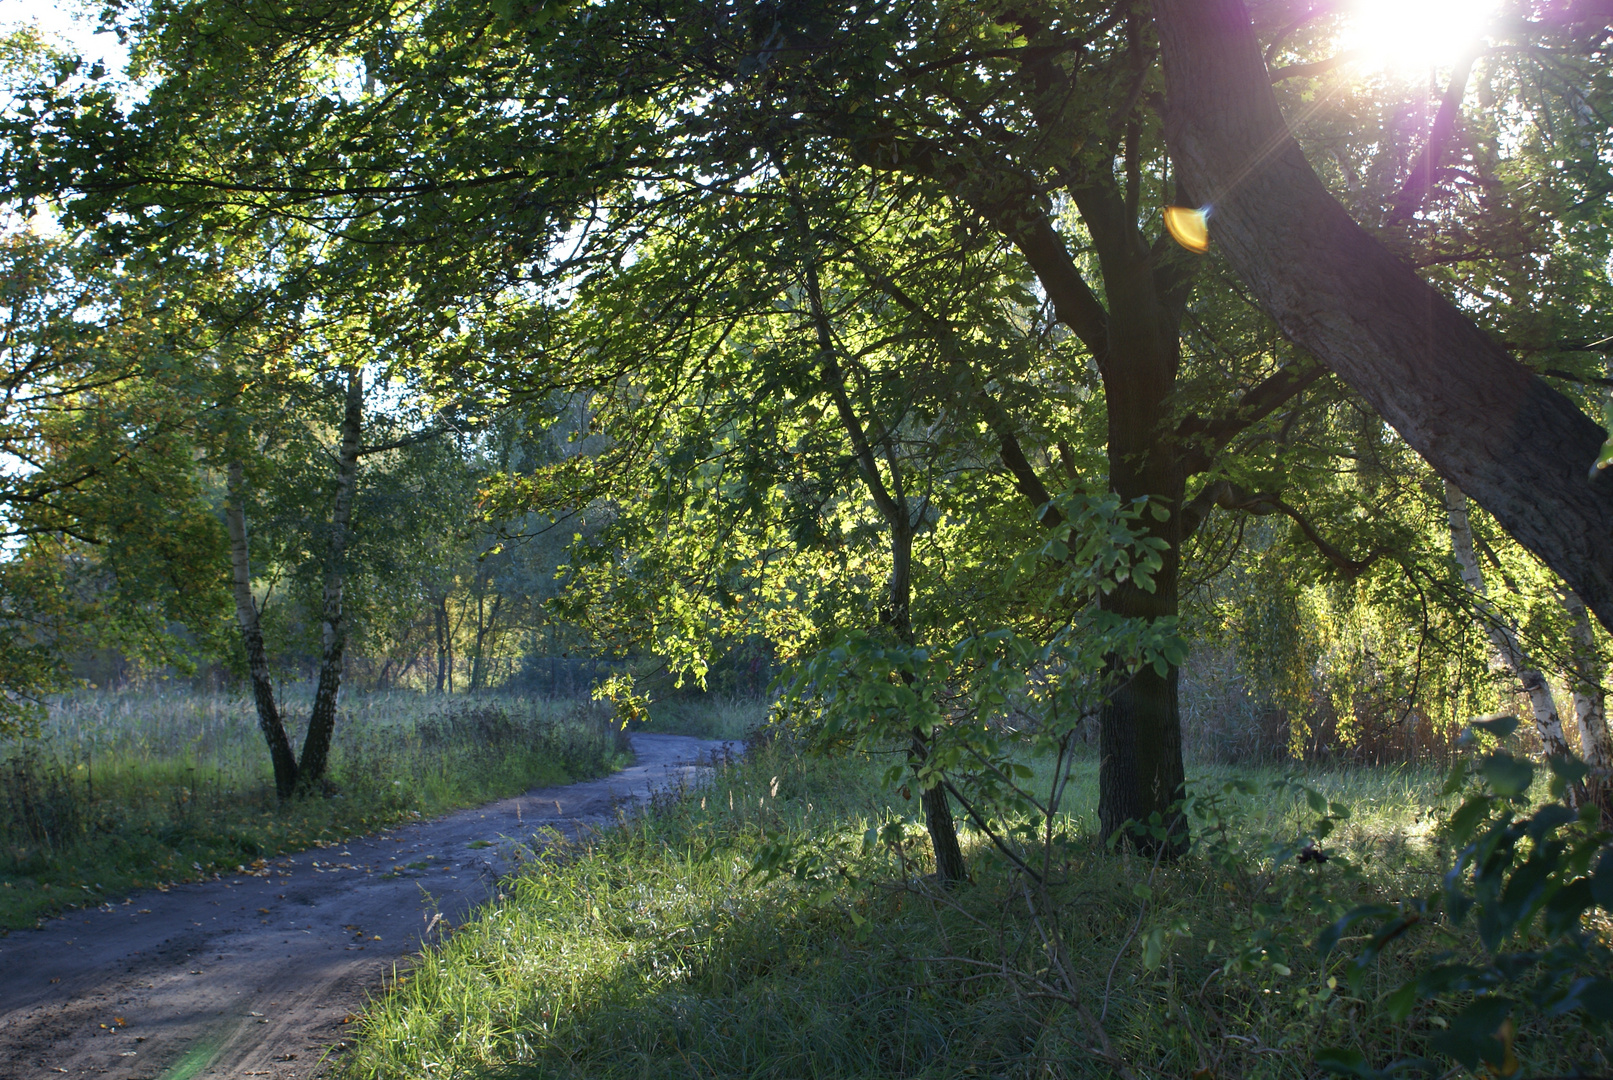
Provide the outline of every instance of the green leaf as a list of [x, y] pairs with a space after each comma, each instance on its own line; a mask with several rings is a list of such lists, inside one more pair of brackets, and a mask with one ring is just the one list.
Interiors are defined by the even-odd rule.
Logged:
[[1165, 943], [1165, 933], [1163, 927], [1156, 927], [1148, 932], [1144, 938], [1143, 963], [1145, 969], [1151, 971], [1157, 969], [1161, 965]]
[[1382, 1080], [1384, 1074], [1372, 1067], [1364, 1055], [1357, 1049], [1339, 1047], [1325, 1047], [1316, 1052], [1315, 1063], [1327, 1071], [1336, 1075], [1361, 1078], [1361, 1080]]
[[1603, 849], [1591, 878], [1591, 892], [1596, 903], [1606, 911], [1613, 912], [1613, 844]]
[[1610, 437], [1601, 447], [1598, 454], [1589, 471], [1589, 477], [1594, 480], [1597, 473], [1613, 464], [1613, 437]]
[[1549, 755], [1546, 761], [1554, 779], [1554, 795], [1560, 797], [1567, 786], [1581, 783], [1589, 774], [1588, 765], [1571, 755]]
[[1470, 722], [1470, 726], [1502, 740], [1508, 739], [1520, 724], [1517, 716], [1496, 714], [1489, 716], [1476, 718]]
[[1410, 980], [1384, 998], [1384, 1006], [1391, 1019], [1397, 1024], [1404, 1023], [1418, 1000], [1418, 988], [1416, 980]]
[[1521, 795], [1527, 791], [1534, 777], [1534, 767], [1532, 763], [1500, 751], [1484, 759], [1479, 768], [1491, 787], [1497, 794], [1505, 796]]

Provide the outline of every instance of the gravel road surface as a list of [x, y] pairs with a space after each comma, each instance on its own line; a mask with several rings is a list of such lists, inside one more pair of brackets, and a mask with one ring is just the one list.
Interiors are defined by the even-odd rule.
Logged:
[[608, 777], [525, 794], [432, 821], [406, 825], [341, 845], [270, 860], [260, 872], [140, 894], [0, 937], [0, 1076], [8, 1080], [90, 1075], [118, 1080], [189, 1080], [193, 1077], [307, 1078], [316, 1075], [329, 1052], [344, 1045], [354, 1015], [394, 969], [488, 898], [521, 845], [549, 827], [570, 835], [614, 822], [618, 813], [659, 791], [696, 783], [715, 755], [736, 754], [739, 744], [637, 732], [631, 736], [636, 764]]

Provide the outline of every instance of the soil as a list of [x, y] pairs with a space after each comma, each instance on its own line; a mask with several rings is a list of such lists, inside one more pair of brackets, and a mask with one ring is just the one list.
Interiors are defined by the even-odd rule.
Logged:
[[180, 1080], [208, 1076], [304, 1080], [326, 1071], [350, 1039], [351, 1023], [391, 975], [496, 892], [501, 877], [550, 829], [571, 836], [604, 827], [655, 793], [695, 784], [714, 757], [736, 753], [738, 744], [635, 732], [635, 764], [609, 777], [525, 793], [489, 805], [289, 857], [276, 858], [254, 872], [137, 895], [0, 937], [0, 1076], [9, 1080], [86, 1075], [122, 1080]]

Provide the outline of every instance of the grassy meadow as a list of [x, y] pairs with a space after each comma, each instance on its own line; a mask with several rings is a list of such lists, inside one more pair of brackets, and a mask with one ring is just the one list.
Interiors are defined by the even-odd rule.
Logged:
[[[177, 689], [88, 691], [54, 700], [36, 736], [0, 741], [0, 928], [25, 927], [63, 908], [97, 903], [129, 891], [206, 877], [262, 859], [371, 831], [412, 816], [430, 816], [528, 789], [605, 773], [627, 761], [629, 750], [603, 707], [590, 703], [537, 698], [436, 696], [404, 691], [345, 695], [335, 733], [327, 796], [277, 806], [267, 755], [249, 695]], [[306, 715], [311, 687], [290, 689], [282, 703], [289, 720]]]
[[[366, 1012], [358, 1045], [338, 1065], [348, 1078], [440, 1078], [905, 1077], [1317, 1077], [1313, 1051], [1326, 1044], [1358, 1049], [1378, 1063], [1417, 1051], [1445, 1022], [1440, 1005], [1419, 1006], [1403, 1026], [1383, 1021], [1375, 999], [1429, 960], [1431, 945], [1420, 943], [1382, 959], [1356, 996], [1312, 944], [1337, 905], [1422, 893], [1438, 872], [1441, 774], [1429, 768], [1236, 769], [1255, 794], [1219, 796], [1233, 769], [1190, 768], [1194, 790], [1213, 797], [1200, 824], [1235, 861], [1194, 855], [1172, 865], [1108, 851], [1095, 837], [1096, 761], [1078, 761], [1067, 805], [1074, 808], [1042, 908], [978, 832], [964, 832], [972, 882], [943, 892], [926, 881], [928, 848], [916, 804], [880, 787], [878, 762], [805, 759], [782, 743], [758, 743], [699, 790], [668, 800], [585, 846], [547, 854], [504, 886], [503, 897], [401, 976]], [[1608, 1075], [1607, 1053], [1573, 1019], [1519, 1031], [1515, 1049], [1530, 1075]], [[1314, 817], [1291, 778], [1354, 808], [1328, 842], [1328, 863], [1295, 861], [1292, 842]]]

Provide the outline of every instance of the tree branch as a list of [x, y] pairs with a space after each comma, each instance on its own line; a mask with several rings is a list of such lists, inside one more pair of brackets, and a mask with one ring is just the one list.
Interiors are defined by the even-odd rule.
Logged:
[[1367, 569], [1384, 553], [1376, 549], [1363, 560], [1352, 559], [1340, 549], [1325, 539], [1316, 528], [1301, 512], [1273, 494], [1252, 494], [1229, 480], [1221, 480], [1209, 485], [1184, 507], [1182, 514], [1184, 538], [1200, 525], [1214, 506], [1259, 516], [1280, 513], [1290, 518], [1319, 552], [1348, 578], [1354, 578]]
[[1232, 438], [1265, 418], [1326, 374], [1328, 370], [1308, 358], [1285, 365], [1246, 392], [1238, 401], [1231, 415], [1209, 420], [1196, 417], [1188, 417], [1177, 428], [1177, 438], [1192, 444], [1184, 447], [1183, 464], [1188, 476], [1209, 470], [1216, 455]]
[[447, 423], [440, 423], [430, 427], [387, 443], [361, 446], [355, 457], [361, 458], [374, 454], [407, 447], [429, 441], [455, 429]]
[[1425, 143], [1395, 200], [1386, 222], [1392, 225], [1403, 224], [1422, 208], [1433, 186], [1448, 144], [1453, 136], [1469, 76], [1478, 55], [1478, 49], [1470, 47], [1458, 58]]
[[1363, 48], [1344, 51], [1326, 59], [1289, 65], [1273, 70], [1270, 75], [1270, 80], [1273, 85], [1288, 79], [1321, 75], [1360, 58], [1366, 53]]
[[939, 339], [952, 367], [967, 384], [971, 395], [988, 427], [998, 439], [1000, 459], [1013, 477], [1015, 487], [1038, 510], [1049, 507], [1042, 517], [1043, 523], [1053, 527], [1063, 522], [1062, 514], [1049, 506], [1051, 495], [1028, 460], [1014, 430], [1012, 419], [1000, 403], [987, 392], [971, 366], [963, 357], [955, 332], [946, 320], [932, 314], [888, 276], [876, 271], [869, 271], [870, 281], [905, 310], [922, 322], [932, 335]]

